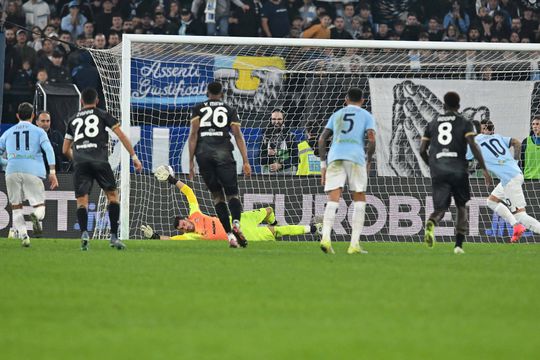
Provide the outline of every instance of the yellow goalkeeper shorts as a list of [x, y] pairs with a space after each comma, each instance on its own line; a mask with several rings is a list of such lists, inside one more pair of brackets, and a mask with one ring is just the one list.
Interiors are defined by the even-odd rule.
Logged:
[[261, 209], [243, 212], [241, 218], [241, 230], [248, 241], [274, 241], [275, 237], [273, 233], [269, 230], [267, 226], [259, 226], [267, 216], [266, 208], [261, 208]]

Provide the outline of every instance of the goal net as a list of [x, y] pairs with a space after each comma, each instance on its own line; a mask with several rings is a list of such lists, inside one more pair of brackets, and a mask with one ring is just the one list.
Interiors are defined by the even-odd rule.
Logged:
[[[326, 198], [318, 175], [307, 175], [307, 169], [317, 173], [318, 158], [310, 150], [331, 114], [343, 106], [346, 92], [352, 86], [364, 90], [365, 108], [373, 113], [377, 126], [377, 150], [369, 178], [366, 218], [362, 241], [421, 241], [424, 221], [433, 210], [429, 170], [419, 157], [418, 148], [425, 126], [435, 115], [443, 112], [442, 97], [448, 91], [457, 91], [461, 97], [461, 111], [472, 120], [491, 119], [497, 132], [521, 141], [529, 135], [531, 117], [539, 112], [538, 70], [539, 47], [535, 45], [356, 41], [316, 41], [301, 39], [256, 39], [127, 35], [122, 45], [107, 51], [91, 51], [102, 80], [107, 109], [122, 122], [123, 129], [129, 132], [136, 151], [144, 166], [143, 174], [136, 174], [129, 167], [129, 158], [113, 138], [111, 162], [117, 170], [122, 198], [122, 238], [142, 238], [139, 227], [146, 223], [163, 235], [176, 234], [171, 221], [177, 215], [188, 216], [188, 205], [182, 194], [168, 184], [158, 183], [152, 172], [160, 165], [169, 164], [182, 180], [194, 189], [203, 213], [215, 214], [210, 194], [199, 176], [193, 181], [187, 180], [188, 164], [187, 140], [191, 106], [206, 99], [206, 86], [215, 79], [224, 85], [224, 101], [237, 109], [254, 174], [249, 178], [239, 176], [240, 192], [245, 211], [271, 205], [280, 224], [309, 224], [312, 219], [323, 214]], [[473, 197], [469, 203], [469, 226], [467, 242], [507, 242], [512, 228], [484, 205], [490, 190], [474, 168], [471, 183]], [[352, 210], [350, 198], [346, 191], [336, 216], [333, 239], [348, 240]], [[523, 185], [530, 215], [540, 218], [539, 188], [537, 179]], [[440, 240], [453, 241], [455, 210], [453, 206], [436, 230]], [[274, 108], [284, 117], [284, 130], [274, 126], [271, 120]], [[106, 226], [97, 226], [94, 236], [105, 237], [108, 230]], [[282, 240], [314, 240], [315, 236], [308, 234]], [[100, 202], [100, 215], [105, 216], [105, 200], [103, 196]], [[526, 232], [524, 242], [534, 241], [533, 233]], [[239, 154], [235, 148], [239, 174], [242, 166]]]

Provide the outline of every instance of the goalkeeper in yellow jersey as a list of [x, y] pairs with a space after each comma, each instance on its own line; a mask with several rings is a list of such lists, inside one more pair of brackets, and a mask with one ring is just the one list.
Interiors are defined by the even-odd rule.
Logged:
[[[219, 219], [216, 217], [206, 215], [201, 212], [199, 206], [197, 199], [192, 189], [181, 181], [176, 179], [170, 166], [160, 166], [155, 173], [156, 178], [160, 181], [167, 182], [177, 187], [186, 197], [188, 201], [190, 210], [188, 218], [176, 217], [174, 223], [175, 228], [181, 233], [174, 236], [166, 236], [158, 234], [149, 225], [142, 225], [141, 228], [144, 237], [151, 239], [172, 240], [228, 240], [231, 247], [236, 247], [236, 239], [234, 235], [230, 236], [226, 233]], [[256, 210], [243, 212], [241, 218], [241, 227], [245, 237], [249, 241], [269, 241], [276, 240], [286, 235], [300, 235], [308, 233], [315, 233], [320, 232], [321, 224], [317, 224], [305, 226], [301, 225], [294, 225], [278, 226], [272, 207], [267, 207]]]

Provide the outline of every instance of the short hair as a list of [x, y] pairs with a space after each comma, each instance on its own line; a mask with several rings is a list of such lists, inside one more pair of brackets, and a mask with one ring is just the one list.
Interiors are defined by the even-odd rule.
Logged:
[[[184, 219], [184, 218], [180, 216], [176, 216], [174, 219], [173, 226], [176, 230], [178, 228], [180, 221]], [[180, 231], [179, 229], [180, 233], [179, 235], [182, 235], [184, 233], [181, 229]]]
[[460, 99], [459, 95], [455, 92], [449, 92], [444, 95], [444, 103], [448, 108], [453, 109], [459, 109], [460, 105]]
[[363, 92], [360, 88], [356, 88], [355, 87], [348, 89], [347, 95], [348, 99], [353, 102], [358, 102], [362, 100], [363, 96]]
[[481, 126], [482, 125], [485, 125], [488, 131], [494, 131], [495, 127], [493, 122], [491, 120], [487, 119], [484, 119], [480, 121]]
[[45, 110], [42, 110], [38, 112], [37, 115], [38, 118], [43, 114], [49, 115], [50, 117], [50, 112]]
[[220, 95], [222, 92], [223, 88], [221, 83], [219, 82], [212, 82], [208, 85], [207, 89], [208, 93], [212, 94], [213, 95]]
[[87, 88], [83, 90], [81, 94], [82, 102], [86, 105], [94, 104], [96, 101], [98, 97], [97, 91], [95, 89], [91, 88]]
[[18, 116], [20, 120], [27, 120], [31, 119], [33, 112], [33, 105], [27, 102], [22, 102], [24, 103], [19, 104], [17, 112]]
[[480, 134], [481, 132], [481, 126], [480, 121], [476, 120], [473, 120], [472, 122], [474, 127], [477, 134]]

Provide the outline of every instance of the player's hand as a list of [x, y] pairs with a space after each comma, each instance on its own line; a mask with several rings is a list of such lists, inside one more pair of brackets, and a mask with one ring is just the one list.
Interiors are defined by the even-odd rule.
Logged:
[[140, 229], [142, 232], [145, 238], [150, 239], [155, 238], [154, 235], [155, 234], [156, 234], [152, 228], [150, 226], [146, 225], [141, 225]]
[[242, 6], [242, 8], [244, 12], [248, 12], [250, 9], [249, 5], [245, 4]]
[[326, 169], [327, 168], [321, 168], [321, 185], [325, 185]]
[[195, 176], [195, 172], [194, 163], [190, 162], [189, 169], [189, 179], [192, 180], [193, 180]]
[[138, 159], [134, 159], [133, 161], [133, 165], [136, 171], [136, 172], [140, 173], [142, 170], [142, 164], [140, 160]]
[[50, 185], [50, 190], [53, 190], [58, 187], [58, 181], [56, 175], [57, 174], [49, 174], [48, 181], [49, 179]]
[[249, 163], [244, 163], [243, 166], [243, 172], [246, 177], [250, 177], [251, 175], [251, 167]]
[[280, 171], [278, 170], [282, 169], [283, 165], [277, 162], [270, 164], [270, 171], [275, 172]]
[[491, 186], [493, 182], [491, 175], [488, 170], [483, 170], [483, 175], [485, 180], [486, 186]]
[[154, 173], [155, 177], [160, 181], [165, 182], [167, 181], [169, 176], [173, 176], [174, 178], [174, 172], [172, 168], [172, 167], [166, 165], [162, 165], [158, 167]]
[[267, 154], [268, 152], [268, 156], [274, 156], [276, 155], [276, 151], [274, 150], [275, 149], [269, 148]]

